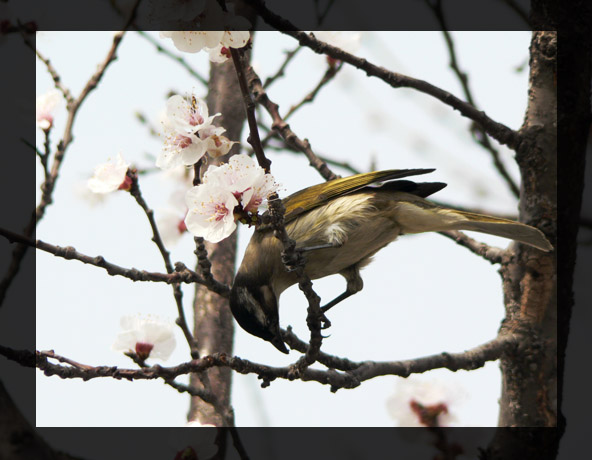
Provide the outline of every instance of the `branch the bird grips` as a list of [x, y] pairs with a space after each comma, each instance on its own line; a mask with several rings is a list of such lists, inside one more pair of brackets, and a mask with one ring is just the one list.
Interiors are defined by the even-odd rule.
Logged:
[[[305, 272], [312, 280], [339, 273], [346, 279], [346, 290], [321, 309], [325, 311], [362, 289], [363, 284], [359, 270], [369, 263], [373, 255], [401, 235], [435, 231], [470, 230], [511, 239], [546, 252], [554, 248], [539, 229], [515, 221], [438, 206], [424, 198], [444, 188], [446, 184], [435, 182], [418, 183], [402, 178], [429, 173], [434, 169], [406, 169], [371, 172], [337, 179], [310, 187], [295, 193], [282, 200], [286, 210], [284, 220], [288, 236], [295, 241], [297, 251], [306, 251]], [[283, 291], [298, 281], [295, 273], [286, 270], [281, 259], [282, 246], [269, 225], [262, 224], [257, 227], [247, 247], [231, 291], [230, 306], [235, 319], [247, 332], [270, 342], [280, 351], [287, 353], [279, 328], [279, 298]]]

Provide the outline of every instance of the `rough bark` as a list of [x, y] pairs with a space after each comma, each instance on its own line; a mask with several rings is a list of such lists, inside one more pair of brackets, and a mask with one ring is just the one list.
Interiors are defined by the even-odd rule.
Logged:
[[[518, 245], [514, 256], [510, 262], [502, 267], [506, 312], [505, 326], [521, 333], [523, 338], [522, 345], [516, 353], [502, 360], [503, 381], [499, 425], [516, 427], [533, 426], [555, 426], [557, 419], [557, 340], [556, 251], [545, 253]], [[542, 229], [556, 246], [557, 224], [557, 100], [556, 73], [557, 33], [553, 31], [543, 32], [534, 31], [531, 42], [529, 103], [524, 123], [520, 131], [523, 139], [517, 151], [516, 159], [520, 168], [522, 180], [520, 202], [520, 217], [522, 221]]]
[[[232, 354], [233, 334], [233, 320], [227, 300], [202, 286], [197, 285], [194, 306], [194, 334], [199, 344], [199, 352], [201, 356], [219, 352]], [[213, 64], [210, 73], [210, 83], [207, 101], [210, 114], [219, 113], [223, 116], [216, 118], [216, 124], [227, 129], [226, 136], [232, 140], [239, 140], [245, 118], [245, 114], [235, 69], [231, 60], [223, 64]], [[232, 410], [230, 406], [231, 370], [226, 367], [217, 367], [207, 371], [206, 385], [218, 401], [217, 409], [197, 397], [192, 397], [188, 420], [198, 419], [202, 423], [224, 426], [233, 424]], [[236, 232], [233, 235], [217, 244], [205, 243], [209, 259], [212, 264], [211, 272], [218, 281], [231, 285], [235, 270], [236, 248]], [[228, 157], [239, 150], [236, 144], [228, 155], [214, 160], [210, 160], [208, 164], [217, 164], [228, 161]], [[192, 374], [190, 383], [202, 388], [203, 383], [201, 377]]]
[[[556, 249], [552, 254], [537, 254], [520, 247], [513, 260], [502, 267], [507, 314], [505, 326], [522, 333], [522, 344], [514, 354], [502, 360], [503, 383], [499, 421], [500, 427], [526, 427], [509, 429], [499, 428], [494, 439], [482, 457], [489, 460], [512, 458], [555, 459], [566, 423], [561, 410], [565, 352], [573, 302], [573, 274], [577, 244], [576, 240], [582, 193], [586, 142], [589, 133], [591, 117], [590, 111], [591, 43], [590, 23], [591, 9], [587, 2], [579, 1], [569, 6], [569, 11], [577, 11], [577, 18], [567, 12], [566, 7], [560, 10], [559, 21], [566, 29], [561, 34], [561, 55], [557, 56], [558, 39], [557, 32], [541, 30], [556, 28], [557, 16], [549, 14], [549, 2], [532, 0], [531, 22], [538, 31], [533, 32], [531, 44], [529, 102], [525, 120], [520, 132], [524, 139], [517, 151], [517, 159], [522, 177], [520, 208], [521, 220], [538, 226], [549, 235]], [[557, 184], [564, 199], [557, 207]], [[557, 98], [557, 80], [561, 82], [560, 98]], [[557, 151], [557, 130], [561, 140]]]

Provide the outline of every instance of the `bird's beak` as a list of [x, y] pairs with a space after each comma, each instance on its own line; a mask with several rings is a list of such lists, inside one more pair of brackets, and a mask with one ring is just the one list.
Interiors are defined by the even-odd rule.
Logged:
[[272, 340], [270, 341], [277, 349], [283, 353], [288, 354], [289, 352], [284, 342], [281, 338], [281, 334], [278, 326], [275, 334]]

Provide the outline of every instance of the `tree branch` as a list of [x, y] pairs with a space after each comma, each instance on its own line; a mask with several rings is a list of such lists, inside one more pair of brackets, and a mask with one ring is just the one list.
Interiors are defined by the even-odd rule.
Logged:
[[179, 283], [197, 283], [205, 286], [222, 297], [228, 297], [230, 290], [228, 286], [214, 280], [210, 281], [205, 280], [197, 273], [186, 267], [183, 263], [179, 262], [175, 263], [175, 271], [169, 274], [139, 270], [135, 268], [126, 268], [109, 262], [102, 256], [89, 256], [79, 252], [71, 246], [63, 247], [47, 243], [41, 240], [34, 240], [28, 237], [0, 228], [0, 235], [12, 242], [21, 244], [29, 247], [33, 247], [58, 257], [70, 260], [75, 260], [104, 269], [110, 276], [121, 276], [129, 279], [133, 281], [140, 281], [163, 282], [168, 284]]
[[[275, 192], [268, 200], [271, 225], [275, 237], [279, 239], [283, 246], [282, 258], [286, 268], [294, 271], [297, 275], [299, 288], [303, 291], [309, 303], [307, 311], [307, 324], [311, 333], [310, 343], [305, 355], [292, 366], [293, 373], [297, 376], [315, 361], [322, 343], [321, 326], [321, 320], [324, 316], [320, 308], [320, 297], [313, 291], [312, 282], [304, 270], [304, 259], [297, 254], [295, 250], [296, 242], [288, 237], [284, 224], [284, 218], [285, 208]], [[259, 135], [255, 114], [255, 105], [247, 81], [244, 62], [242, 58], [242, 51], [231, 48], [232, 57], [236, 70], [247, 114], [247, 118], [250, 130], [248, 141], [253, 147], [260, 166], [265, 169], [266, 173], [270, 172], [271, 163], [265, 156]], [[260, 79], [256, 79], [261, 84]]]
[[251, 0], [250, 3], [256, 10], [265, 22], [279, 31], [296, 39], [301, 45], [309, 48], [319, 54], [326, 54], [336, 59], [347, 63], [365, 72], [369, 76], [377, 77], [394, 88], [408, 87], [432, 96], [458, 111], [464, 116], [480, 124], [486, 132], [500, 143], [516, 151], [521, 141], [519, 133], [502, 124], [491, 119], [486, 114], [451, 94], [425, 81], [389, 71], [366, 60], [358, 57], [318, 40], [311, 34], [307, 34], [301, 31], [289, 21], [276, 14], [267, 8], [263, 0]]
[[189, 64], [183, 57], [172, 52], [165, 48], [155, 39], [146, 32], [142, 30], [136, 28], [136, 32], [142, 37], [155, 46], [157, 52], [161, 53], [175, 61], [188, 71], [190, 75], [196, 79], [205, 86], [209, 85], [208, 84], [208, 80], [201, 75], [192, 67]]
[[459, 231], [443, 231], [439, 233], [453, 240], [458, 244], [468, 249], [475, 254], [480, 256], [492, 264], [502, 263], [504, 259], [509, 254], [505, 250], [487, 245], [487, 244], [479, 242]]
[[313, 151], [308, 140], [301, 140], [291, 129], [288, 123], [286, 123], [279, 113], [279, 105], [270, 100], [258, 76], [254, 71], [250, 65], [247, 71], [248, 85], [257, 103], [261, 104], [268, 112], [271, 116], [273, 121], [272, 125], [272, 129], [278, 132], [288, 145], [305, 154], [309, 161], [310, 165], [316, 169], [325, 180], [331, 180], [339, 177], [333, 173], [324, 161], [319, 158]]
[[295, 56], [302, 48], [301, 46], [297, 46], [292, 50], [286, 52], [286, 56], [283, 62], [279, 68], [276, 73], [266, 79], [263, 85], [266, 89], [277, 79], [284, 76], [285, 70], [287, 66]]
[[[128, 170], [127, 174], [132, 180], [130, 193], [135, 199], [138, 204], [143, 210], [147, 217], [153, 234], [152, 240], [157, 246], [162, 257], [168, 274], [172, 274], [174, 271], [170, 258], [170, 254], [165, 247], [154, 218], [154, 211], [150, 209], [142, 196], [139, 185], [138, 177], [136, 172]], [[177, 324], [182, 330], [186, 340], [190, 348], [190, 352], [193, 359], [199, 358], [198, 344], [191, 332], [187, 323], [182, 302], [183, 292], [179, 283], [172, 283], [173, 293], [178, 313]]]
[[[392, 375], [406, 377], [412, 374], [426, 372], [430, 370], [444, 368], [454, 371], [461, 370], [472, 370], [482, 367], [486, 362], [497, 360], [506, 353], [516, 350], [519, 338], [516, 334], [504, 333], [494, 339], [474, 348], [461, 353], [442, 353], [409, 360], [382, 362], [367, 361], [356, 363], [352, 363], [346, 360], [351, 368], [344, 372], [339, 372], [332, 368], [325, 370], [306, 368], [296, 377], [293, 366], [275, 367], [265, 365], [236, 357], [229, 357], [222, 353], [217, 353], [171, 367], [155, 365], [138, 369], [125, 369], [114, 366], [92, 366], [80, 363], [58, 355], [51, 351], [35, 351], [35, 366], [49, 376], [56, 375], [62, 378], [79, 378], [86, 381], [97, 378], [110, 378], [131, 380], [147, 380], [162, 379], [167, 383], [179, 376], [191, 373], [200, 373], [212, 367], [227, 367], [241, 374], [256, 374], [262, 381], [262, 386], [266, 387], [277, 378], [292, 380], [298, 378], [303, 381], [315, 381], [324, 385], [330, 385], [332, 393], [342, 388], [355, 388], [365, 381], [379, 376]], [[0, 354], [13, 359], [15, 352], [0, 346]], [[329, 360], [338, 363], [341, 358], [320, 354], [320, 359]], [[32, 353], [26, 351], [25, 362], [30, 365]], [[51, 363], [49, 359], [54, 359], [67, 365]], [[179, 383], [177, 390], [186, 391]]]
[[[448, 31], [442, 8], [442, 4], [441, 0], [432, 1], [426, 0], [427, 5], [431, 8], [439, 23], [448, 49], [450, 60], [450, 66], [458, 78], [468, 103], [475, 107], [477, 107], [469, 87], [468, 79], [468, 75], [460, 69], [456, 55], [455, 47], [452, 37]], [[493, 147], [485, 130], [478, 124], [473, 124], [472, 129], [475, 140], [490, 153], [495, 166], [501, 176], [506, 182], [511, 191], [516, 198], [519, 198], [520, 194], [519, 188], [510, 175], [500, 158], [499, 151]]]

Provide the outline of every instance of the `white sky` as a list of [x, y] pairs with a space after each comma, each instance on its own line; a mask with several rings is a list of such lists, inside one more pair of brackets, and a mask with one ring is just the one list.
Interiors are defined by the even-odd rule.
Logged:
[[[130, 195], [118, 191], [100, 205], [90, 206], [79, 191], [95, 166], [119, 153], [139, 167], [152, 167], [161, 143], [133, 118], [136, 111], [144, 113], [156, 125], [169, 90], [205, 97], [206, 89], [182, 68], [137, 34], [128, 33], [98, 89], [89, 96], [75, 121], [75, 141], [68, 149], [53, 200], [38, 228], [36, 237], [55, 245], [70, 245], [88, 255], [100, 255], [121, 266], [165, 272], [145, 216]], [[323, 341], [323, 351], [354, 360], [401, 360], [442, 352], [460, 352], [494, 338], [503, 316], [501, 283], [497, 268], [438, 234], [404, 237], [381, 251], [363, 273], [365, 289], [330, 311], [330, 337]], [[289, 122], [300, 138], [308, 138], [316, 152], [366, 170], [374, 159], [377, 168], [437, 168], [435, 172], [420, 179], [449, 183], [436, 197], [440, 201], [502, 213], [515, 213], [518, 205], [492, 166], [490, 156], [469, 137], [469, 121], [435, 99], [409, 89], [395, 89], [346, 65], [332, 84], [322, 90], [315, 102], [302, 108]], [[148, 313], [175, 320], [176, 310], [170, 287], [161, 283], [133, 283], [125, 278], [108, 276], [100, 269], [37, 252], [37, 350], [49, 349], [85, 364], [135, 367], [127, 357], [110, 350], [123, 314]], [[277, 380], [262, 390], [255, 375], [234, 374], [232, 402], [238, 426], [396, 426], [387, 406], [402, 379], [391, 376], [375, 378], [352, 390], [341, 390], [334, 394], [321, 384]], [[64, 380], [37, 372], [37, 426], [183, 426], [188, 408], [188, 398], [159, 381]], [[460, 64], [468, 74], [476, 103], [492, 118], [515, 129], [520, 127], [527, 100], [527, 73], [514, 70], [527, 62], [530, 34], [526, 32], [453, 32]], [[426, 80], [464, 99], [459, 83], [448, 66], [448, 54], [439, 32], [365, 32], [358, 54], [391, 70]], [[451, 408], [460, 426], [496, 426], [501, 376], [496, 362], [476, 371], [434, 371], [416, 378], [454, 387], [462, 394]], [[111, 32], [43, 32], [38, 35], [37, 45], [59, 71], [65, 84], [77, 95], [110, 46]], [[269, 95], [285, 112], [315, 86], [325, 69], [324, 58], [304, 49], [288, 67], [287, 76], [270, 87]], [[274, 175], [285, 188], [283, 196], [323, 180], [302, 156], [268, 151]], [[276, 71], [285, 51], [295, 47], [295, 40], [277, 33], [257, 33], [253, 59], [262, 79]], [[235, 355], [270, 365], [286, 365], [298, 360], [298, 352], [282, 355], [273, 346], [236, 328]], [[281, 326], [291, 325], [300, 337], [307, 338], [305, 299], [296, 286], [281, 296]], [[140, 185], [149, 206], [158, 211], [166, 206], [174, 185], [160, 173], [140, 178]], [[342, 292], [345, 283], [339, 276], [313, 282], [324, 302]], [[173, 259], [194, 266], [193, 241], [188, 235], [171, 250]], [[179, 328], [177, 335], [178, 347], [165, 365], [174, 365], [188, 360], [188, 349]], [[52, 81], [42, 63], [37, 63], [37, 95], [52, 89]], [[203, 53], [185, 56], [203, 75], [207, 75], [207, 57]], [[253, 230], [245, 228], [239, 232], [239, 259]], [[55, 143], [63, 130], [66, 114], [61, 112], [51, 138]], [[518, 177], [510, 151], [500, 148], [505, 165]], [[475, 234], [482, 241], [505, 247], [507, 240]], [[188, 313], [193, 287], [185, 286], [185, 299]]]

